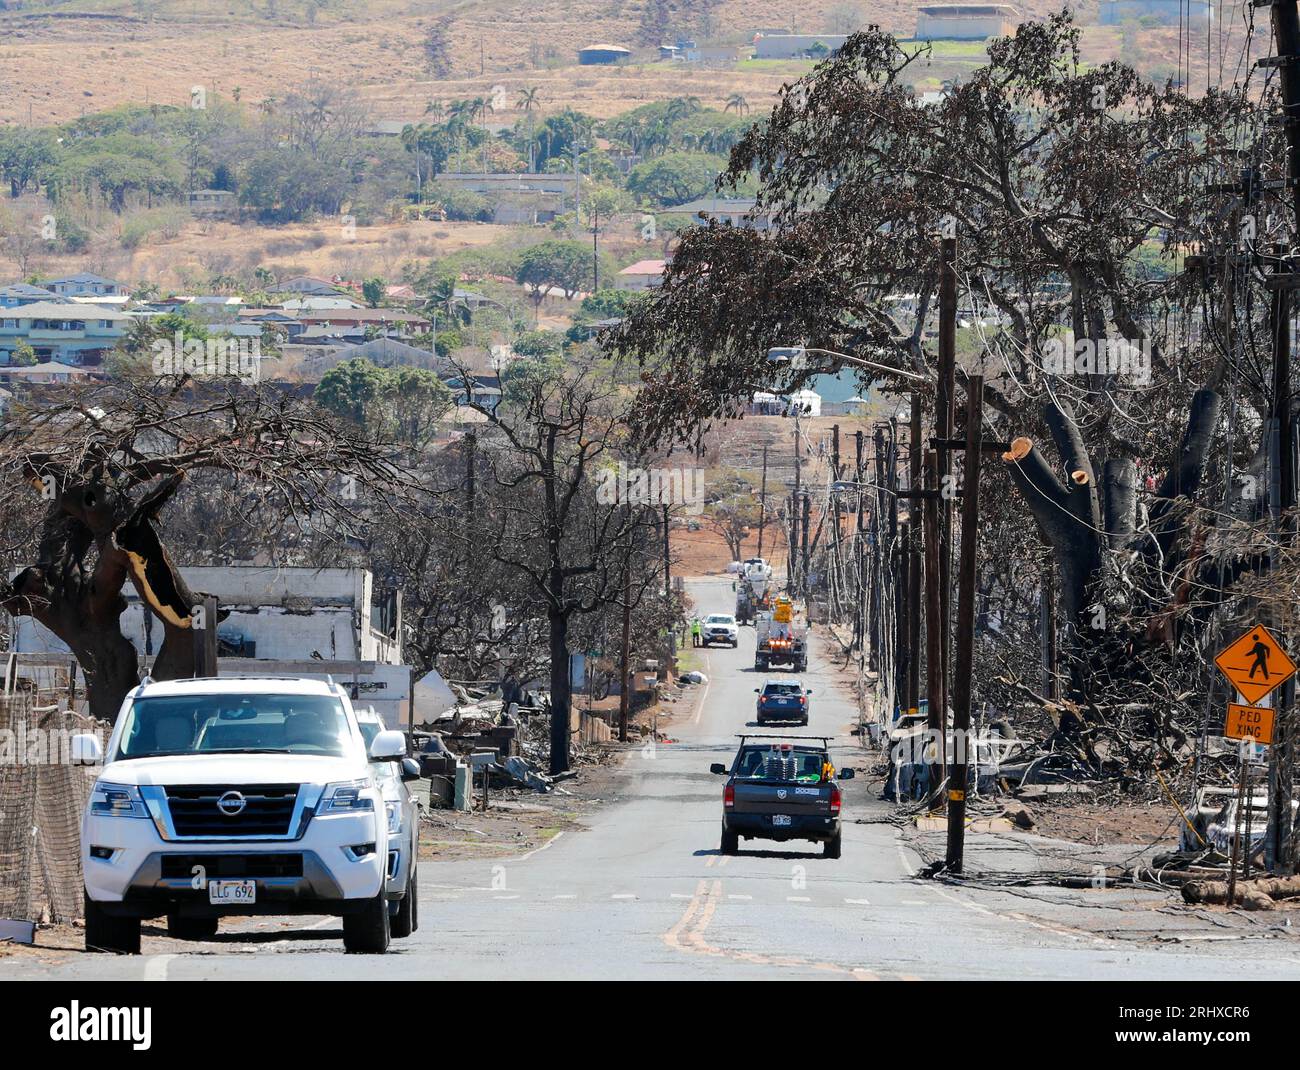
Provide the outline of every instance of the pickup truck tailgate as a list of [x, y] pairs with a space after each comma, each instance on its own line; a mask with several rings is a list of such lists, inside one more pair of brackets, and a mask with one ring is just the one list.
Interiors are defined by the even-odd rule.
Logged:
[[831, 784], [811, 784], [760, 782], [739, 782], [735, 783], [733, 812], [742, 814], [825, 815], [830, 814]]

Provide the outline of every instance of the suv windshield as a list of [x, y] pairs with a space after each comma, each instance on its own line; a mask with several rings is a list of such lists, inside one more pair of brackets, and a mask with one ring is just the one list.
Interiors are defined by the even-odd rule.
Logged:
[[708, 623], [715, 624], [730, 624], [734, 623], [734, 618], [728, 615], [711, 615], [708, 619]]
[[344, 756], [353, 746], [343, 706], [338, 699], [326, 696], [263, 694], [139, 697], [127, 713], [115, 760], [186, 754], [258, 752]]
[[802, 692], [800, 685], [793, 683], [771, 683], [765, 686], [764, 694], [774, 696], [799, 696]]
[[742, 749], [737, 760], [734, 775], [737, 779], [756, 781], [769, 781], [815, 783], [822, 781], [823, 767], [828, 759], [824, 751], [807, 748], [793, 748], [787, 749], [777, 746], [747, 746]]

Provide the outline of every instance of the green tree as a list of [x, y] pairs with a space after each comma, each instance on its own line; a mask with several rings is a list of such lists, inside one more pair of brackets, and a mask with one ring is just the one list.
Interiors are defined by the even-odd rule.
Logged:
[[384, 299], [386, 290], [385, 281], [381, 278], [375, 277], [362, 282], [362, 295], [369, 308], [377, 308]]
[[641, 163], [634, 167], [628, 177], [626, 188], [643, 200], [659, 206], [668, 206], [682, 203], [707, 194], [713, 190], [719, 173], [727, 164], [724, 158], [708, 154], [683, 152], [671, 152]]
[[592, 288], [594, 281], [592, 252], [585, 242], [562, 240], [548, 240], [525, 250], [519, 255], [514, 278], [522, 285], [532, 288], [533, 299], [539, 307], [548, 290], [557, 289], [570, 299], [580, 290]]
[[366, 358], [354, 358], [340, 363], [324, 374], [315, 392], [315, 399], [318, 404], [342, 418], [360, 426], [368, 424], [372, 406], [385, 394], [387, 372]]
[[33, 347], [25, 340], [19, 340], [10, 356], [9, 365], [17, 367], [30, 367], [39, 363], [39, 359]]

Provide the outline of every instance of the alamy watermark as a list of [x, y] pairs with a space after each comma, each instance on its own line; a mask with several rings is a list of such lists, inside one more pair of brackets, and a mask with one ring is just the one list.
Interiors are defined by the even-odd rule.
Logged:
[[1109, 337], [1098, 339], [1075, 339], [1073, 332], [1067, 331], [1063, 335], [1046, 341], [1042, 347], [1042, 365], [1044, 373], [1066, 377], [1096, 375], [1112, 375], [1127, 379], [1135, 386], [1148, 386], [1151, 382], [1151, 342], [1145, 338], [1137, 342], [1126, 339]]
[[181, 331], [177, 331], [172, 339], [158, 339], [151, 346], [153, 354], [152, 367], [155, 376], [177, 376], [186, 375], [196, 378], [236, 378], [245, 382], [257, 382], [260, 376], [261, 358], [260, 339], [221, 337], [202, 339], [185, 337]]
[[616, 467], [611, 466], [601, 473], [596, 490], [597, 501], [603, 505], [631, 504], [638, 505], [681, 506], [688, 514], [697, 515], [704, 511], [705, 474], [703, 469], [653, 467], [649, 468], [631, 467], [620, 461]]

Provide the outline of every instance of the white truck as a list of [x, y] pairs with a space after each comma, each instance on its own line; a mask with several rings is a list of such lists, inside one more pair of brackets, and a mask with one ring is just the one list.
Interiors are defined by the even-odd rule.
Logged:
[[239, 915], [333, 915], [342, 917], [344, 945], [349, 952], [382, 953], [403, 927], [389, 922], [402, 908], [392, 886], [393, 874], [409, 872], [411, 860], [399, 856], [416, 841], [403, 835], [401, 815], [387, 804], [379, 782], [383, 764], [404, 762], [407, 746], [402, 732], [377, 731], [368, 747], [346, 692], [334, 682], [300, 679], [226, 678], [143, 682], [127, 696], [103, 753], [95, 735], [74, 736], [71, 755], [81, 762], [103, 762], [81, 825], [86, 950], [139, 954], [141, 919], [166, 916], [169, 934], [180, 939], [210, 939], [221, 917]]
[[756, 638], [755, 667], [758, 671], [765, 671], [774, 666], [788, 666], [796, 673], [806, 672], [808, 659], [807, 628], [801, 611], [787, 596], [777, 596], [771, 609], [759, 611], [755, 619]]
[[750, 624], [754, 622], [758, 613], [769, 606], [773, 590], [773, 571], [769, 563], [761, 558], [750, 558], [741, 563], [736, 583], [736, 619], [739, 624]]

